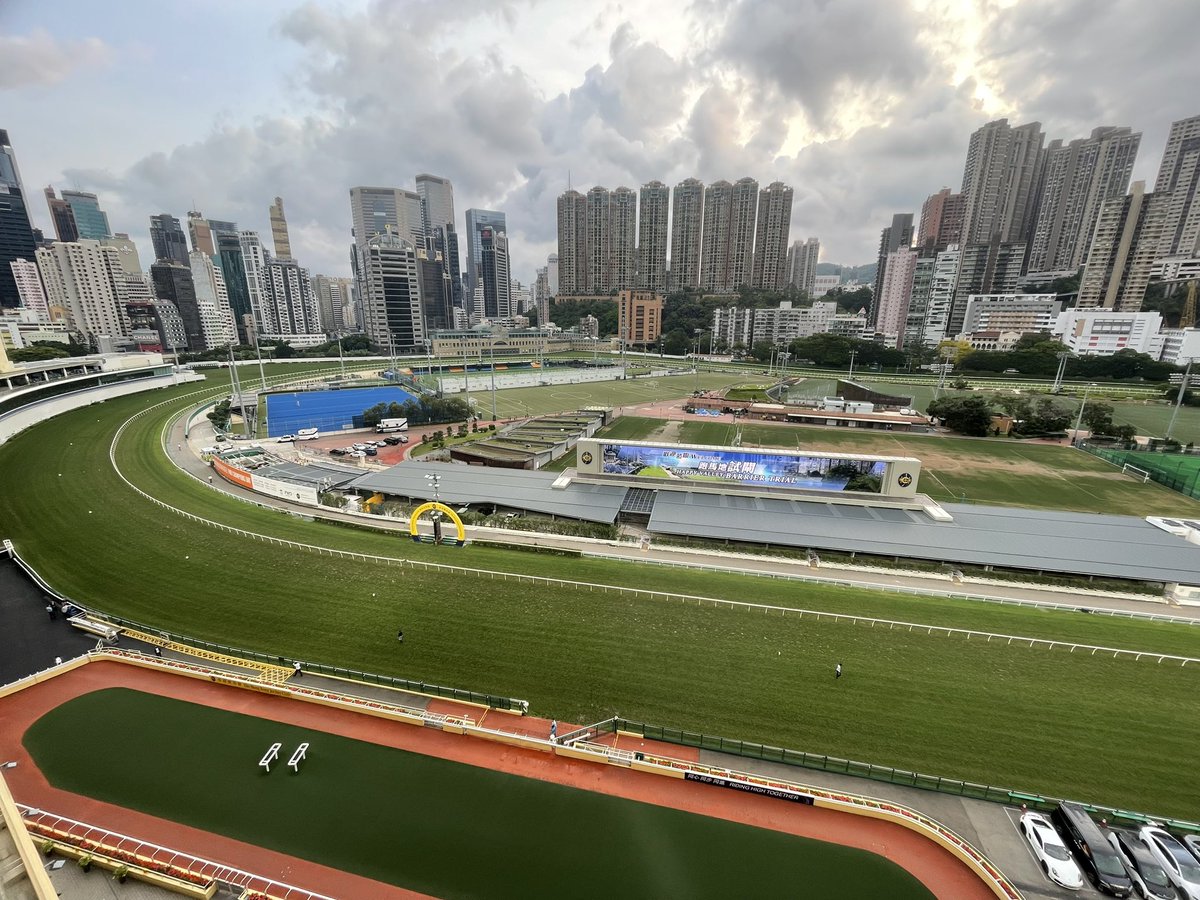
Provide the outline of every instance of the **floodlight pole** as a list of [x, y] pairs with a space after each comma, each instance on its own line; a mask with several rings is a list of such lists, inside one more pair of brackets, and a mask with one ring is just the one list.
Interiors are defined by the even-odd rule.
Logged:
[[1079, 442], [1079, 434], [1081, 427], [1082, 418], [1089, 394], [1091, 388], [1097, 386], [1093, 383], [1090, 383], [1085, 389], [1082, 401], [1078, 412], [1074, 430], [1073, 442], [1076, 447]]
[[494, 331], [489, 341], [489, 354], [491, 374], [492, 414], [492, 421], [495, 422], [497, 418], [496, 393], [496, 380], [494, 356], [494, 343], [495, 335]]
[[858, 351], [853, 349], [850, 352], [850, 362], [847, 381], [851, 381], [853, 377], [854, 362]]
[[1067, 362], [1071, 357], [1071, 352], [1063, 351], [1057, 354], [1059, 361], [1059, 365], [1052, 390], [1052, 393], [1057, 394], [1061, 391], [1063, 379]]
[[1165, 433], [1165, 440], [1171, 440], [1171, 435], [1179, 413], [1183, 398], [1189, 385], [1191, 369], [1195, 358], [1189, 358], [1180, 386], [1175, 405], [1171, 418]]

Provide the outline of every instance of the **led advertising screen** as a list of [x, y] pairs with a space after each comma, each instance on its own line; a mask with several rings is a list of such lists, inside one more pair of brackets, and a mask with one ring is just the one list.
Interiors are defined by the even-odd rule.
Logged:
[[784, 489], [881, 493], [887, 464], [881, 460], [788, 455], [714, 448], [710, 450], [693, 448], [655, 447], [606, 443], [601, 445], [602, 456], [601, 471], [606, 474], [699, 482], [712, 482]]

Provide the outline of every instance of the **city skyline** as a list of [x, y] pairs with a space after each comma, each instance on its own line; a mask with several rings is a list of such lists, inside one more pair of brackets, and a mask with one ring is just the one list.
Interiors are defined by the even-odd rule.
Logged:
[[[503, 13], [467, 12], [453, 39], [438, 33], [430, 7], [363, 4], [239, 10], [238, 28], [231, 28], [233, 7], [112, 17], [81, 4], [7, 4], [1, 16], [6, 126], [20, 155], [27, 192], [48, 184], [97, 193], [115, 231], [129, 232], [148, 257], [147, 216], [166, 211], [181, 219], [194, 207], [268, 235], [267, 209], [275, 195], [286, 198], [293, 251], [315, 272], [347, 276], [345, 190], [360, 183], [412, 189], [411, 173], [436, 172], [454, 182], [456, 207], [505, 210], [515, 275], [526, 282], [556, 244], [555, 199], [568, 185], [676, 183], [693, 175], [707, 184], [740, 170], [795, 186], [792, 233], [821, 235], [825, 259], [853, 265], [871, 260], [880, 222], [899, 209], [918, 211], [928, 193], [957, 182], [965, 137], [994, 118], [1041, 122], [1043, 132], [1070, 142], [1103, 125], [1126, 125], [1144, 134], [1134, 178], [1152, 185], [1170, 122], [1195, 114], [1179, 85], [1187, 54], [1173, 52], [1199, 14], [1190, 4], [1164, 2], [1138, 12], [1128, 3], [1113, 3], [1076, 22], [1071, 7], [1024, 4], [981, 12], [867, 4], [774, 4], [762, 0], [712, 12], [681, 4], [677, 15], [651, 15], [648, 2], [596, 8], [594, 15], [516, 5]], [[187, 107], [146, 118], [132, 112], [146, 86], [189, 91]], [[73, 117], [75, 143], [44, 127], [46, 108]], [[399, 103], [386, 86], [410, 74], [421, 88]], [[1086, 30], [1088, 53], [1063, 47], [1073, 30]], [[44, 202], [30, 203], [36, 225], [53, 234]], [[225, 54], [247, 60], [249, 71], [220, 71]], [[854, 41], [810, 42], [814, 33], [853, 34]], [[1057, 80], [1037, 81], [1052, 53]], [[1104, 68], [1088, 62], [1107, 47], [1115, 51]], [[392, 104], [381, 119], [353, 112]], [[338, 67], [352, 56], [358, 64], [350, 75]], [[405, 72], [381, 77], [400, 58]], [[161, 35], [173, 33], [169, 60]]]

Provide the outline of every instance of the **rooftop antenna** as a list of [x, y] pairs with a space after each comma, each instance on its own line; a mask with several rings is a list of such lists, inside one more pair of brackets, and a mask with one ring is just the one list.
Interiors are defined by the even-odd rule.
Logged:
[[568, 171], [568, 191], [572, 190], [571, 189], [571, 173], [569, 169]]

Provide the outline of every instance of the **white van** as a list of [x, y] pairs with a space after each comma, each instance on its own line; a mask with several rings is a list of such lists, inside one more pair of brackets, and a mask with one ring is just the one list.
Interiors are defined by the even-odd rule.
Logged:
[[307, 428], [305, 429], [299, 429], [295, 435], [295, 440], [299, 441], [312, 440], [319, 438], [319, 430], [316, 428]]

